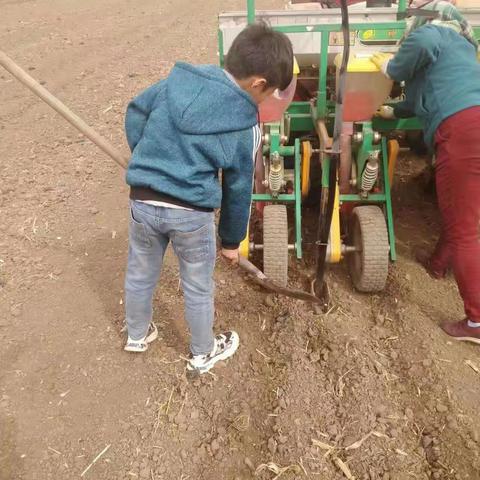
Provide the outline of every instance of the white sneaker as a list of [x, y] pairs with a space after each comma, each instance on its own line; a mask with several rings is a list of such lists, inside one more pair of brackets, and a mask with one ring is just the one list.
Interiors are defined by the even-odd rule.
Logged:
[[216, 336], [214, 348], [210, 354], [202, 355], [191, 355], [190, 359], [187, 364], [187, 371], [194, 372], [201, 374], [208, 372], [218, 361], [226, 360], [235, 353], [239, 346], [239, 335], [234, 331], [230, 331]]
[[148, 345], [158, 338], [158, 330], [155, 324], [151, 322], [148, 328], [146, 336], [142, 339], [138, 340], [132, 340], [129, 336], [126, 344], [124, 348], [125, 351], [132, 352], [140, 353], [144, 352], [148, 349]]

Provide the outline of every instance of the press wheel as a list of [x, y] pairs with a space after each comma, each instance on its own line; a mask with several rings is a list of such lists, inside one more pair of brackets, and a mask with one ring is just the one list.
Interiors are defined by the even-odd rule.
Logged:
[[287, 210], [285, 205], [268, 205], [264, 207], [263, 218], [263, 255], [264, 273], [272, 281], [281, 286], [286, 286], [288, 277], [288, 229]]
[[351, 217], [349, 232], [350, 244], [355, 247], [355, 251], [348, 254], [348, 260], [350, 273], [354, 286], [358, 291], [363, 292], [370, 293], [382, 291], [385, 287], [388, 275], [389, 257], [389, 248], [388, 233], [385, 218], [382, 210], [376, 206], [360, 206], [353, 209]]

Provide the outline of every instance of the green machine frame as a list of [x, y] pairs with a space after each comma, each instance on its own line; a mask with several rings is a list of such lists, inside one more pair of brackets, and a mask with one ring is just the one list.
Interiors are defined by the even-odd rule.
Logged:
[[[372, 121], [356, 123], [357, 128], [361, 128], [363, 139], [356, 151], [357, 172], [362, 172], [370, 153], [378, 151], [381, 159], [381, 174], [378, 180], [379, 187], [376, 191], [365, 196], [353, 193], [339, 195], [340, 205], [349, 202], [365, 204], [376, 204], [382, 207], [386, 218], [390, 248], [390, 260], [396, 261], [395, 239], [388, 166], [387, 138], [383, 135], [394, 130], [420, 130], [421, 126], [417, 119], [386, 120], [373, 117]], [[318, 120], [322, 120], [330, 131], [333, 127], [335, 112], [335, 103], [328, 99], [327, 85], [328, 69], [328, 51], [332, 33], [342, 32], [341, 24], [307, 25], [296, 25], [274, 26], [275, 30], [288, 34], [320, 32], [319, 78], [315, 103], [307, 102], [292, 102], [285, 114], [288, 118], [291, 132], [313, 132]], [[295, 167], [294, 186], [293, 193], [274, 196], [270, 194], [253, 194], [252, 202], [264, 201], [271, 202], [295, 203], [295, 250], [297, 258], [302, 258], [302, 217], [301, 204], [302, 200], [301, 185], [301, 156], [299, 139], [291, 146], [282, 146], [281, 140], [280, 124], [269, 124], [270, 132], [268, 149], [271, 153], [276, 152], [281, 156], [294, 156]], [[404, 33], [407, 10], [406, 0], [398, 0], [397, 20], [392, 22], [366, 23], [350, 23], [350, 30], [361, 40], [378, 40], [398, 41]], [[328, 187], [328, 177], [330, 158], [326, 153], [322, 158], [322, 187]], [[247, 21], [252, 24], [255, 20], [255, 0], [247, 0]], [[218, 37], [220, 62], [223, 67], [224, 57], [223, 33], [219, 28]], [[381, 142], [375, 142], [375, 131], [382, 134]], [[476, 28], [476, 35], [480, 33]]]

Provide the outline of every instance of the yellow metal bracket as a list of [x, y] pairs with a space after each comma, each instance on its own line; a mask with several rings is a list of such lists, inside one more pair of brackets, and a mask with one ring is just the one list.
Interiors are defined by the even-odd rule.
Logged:
[[342, 251], [340, 223], [340, 212], [339, 191], [338, 182], [336, 188], [333, 213], [329, 237], [329, 257], [328, 259], [329, 263], [339, 263], [342, 258]]
[[310, 165], [312, 153], [312, 149], [310, 141], [303, 141], [302, 144], [301, 184], [302, 198], [304, 198], [308, 195], [310, 188]]
[[393, 185], [394, 177], [394, 173], [397, 161], [399, 150], [399, 142], [394, 139], [388, 141], [387, 151], [388, 153], [388, 174], [390, 185], [391, 186]]
[[247, 226], [247, 230], [245, 238], [244, 238], [240, 244], [239, 249], [239, 254], [243, 257], [247, 259], [249, 258], [250, 241], [249, 234], [249, 223]]

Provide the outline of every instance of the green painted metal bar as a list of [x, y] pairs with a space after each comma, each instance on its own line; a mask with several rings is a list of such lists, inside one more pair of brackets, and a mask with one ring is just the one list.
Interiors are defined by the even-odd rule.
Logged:
[[386, 120], [379, 117], [374, 117], [372, 121], [373, 129], [380, 132], [384, 131], [399, 130], [422, 130], [422, 126], [418, 118], [399, 119], [393, 120]]
[[[279, 155], [284, 157], [287, 156], [294, 156], [295, 152], [295, 147], [293, 146], [279, 146], [277, 147], [273, 145], [268, 146], [268, 145], [263, 147], [263, 152], [266, 154], [270, 152], [274, 152], [275, 151], [279, 153]], [[272, 139], [277, 138], [272, 135]]]
[[[334, 32], [341, 32], [341, 24], [329, 24], [327, 25], [300, 25], [278, 26], [272, 26], [273, 29], [284, 33], [298, 33], [327, 32], [327, 33]], [[397, 22], [373, 23], [369, 24], [363, 23], [355, 23], [350, 25], [351, 30], [365, 30], [367, 26], [372, 29], [379, 30], [384, 30], [405, 29], [405, 21], [395, 21]]]
[[327, 111], [327, 75], [328, 61], [329, 31], [322, 31], [321, 36], [321, 49], [319, 65], [319, 79], [318, 83], [317, 106], [316, 112], [317, 114], [317, 118], [325, 118]]
[[287, 110], [288, 113], [292, 115], [295, 114], [309, 114], [310, 112], [310, 107], [311, 103], [307, 101], [293, 101], [295, 102], [291, 102]]
[[322, 188], [328, 188], [329, 186], [329, 182], [330, 162], [330, 158], [326, 155], [325, 155], [321, 162], [321, 171], [322, 177], [321, 182]]
[[224, 67], [224, 55], [225, 57], [224, 50], [223, 31], [220, 29], [218, 31], [218, 47], [219, 59], [219, 63], [222, 68]]
[[361, 143], [356, 150], [355, 160], [357, 165], [357, 169], [359, 181], [360, 183], [365, 167], [365, 166], [371, 153], [375, 149], [373, 145], [374, 134], [372, 128], [371, 122], [362, 122], [362, 131], [363, 139]]
[[388, 172], [388, 158], [387, 139], [382, 137], [382, 168], [385, 199], [386, 216], [390, 247], [390, 257], [392, 262], [396, 261], [397, 257], [396, 252], [395, 238], [394, 227], [390, 182]]
[[295, 154], [295, 147], [293, 146], [280, 146], [278, 149], [279, 154], [282, 156], [294, 156]]
[[301, 186], [301, 181], [300, 177], [301, 173], [300, 141], [298, 138], [297, 138], [295, 141], [295, 182], [294, 186], [295, 204], [295, 248], [297, 259], [301, 259], [303, 255], [302, 246], [302, 220], [301, 201], [302, 197]]
[[248, 24], [251, 24], [255, 22], [255, 0], [247, 0], [247, 18]]
[[290, 116], [290, 132], [308, 132], [314, 130], [314, 124], [312, 119], [311, 114], [295, 114]]
[[275, 198], [273, 197], [269, 194], [253, 194], [252, 197], [252, 201], [258, 201], [279, 202], [291, 202], [295, 201], [295, 194], [280, 194], [276, 197]]
[[345, 202], [351, 202], [372, 203], [376, 203], [385, 202], [386, 198], [386, 194], [369, 194], [366, 198], [358, 194], [341, 194], [339, 197], [340, 203]]
[[405, 13], [407, 8], [407, 4], [406, 0], [398, 0], [398, 13], [400, 14]]
[[[269, 138], [270, 136], [269, 149], [270, 155], [277, 151], [279, 155], [285, 155], [280, 152], [280, 148], [284, 148], [281, 145], [280, 122], [269, 123]], [[293, 150], [291, 154], [293, 155]]]

